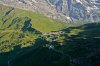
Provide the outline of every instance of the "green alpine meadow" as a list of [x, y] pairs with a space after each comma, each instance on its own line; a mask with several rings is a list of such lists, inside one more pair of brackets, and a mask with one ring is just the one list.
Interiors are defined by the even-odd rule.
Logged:
[[[100, 13], [99, 8], [97, 3], [100, 3], [99, 0], [95, 1], [97, 0], [92, 1], [92, 0], [89, 1], [85, 0], [69, 0], [71, 1], [65, 0], [26, 0], [0, 0], [0, 66], [100, 66]], [[96, 12], [92, 10], [91, 9], [97, 9], [97, 11]], [[92, 7], [93, 3], [95, 6], [96, 7]], [[90, 6], [86, 6], [89, 4], [90, 4]], [[91, 5], [91, 8], [90, 10], [89, 8]]]

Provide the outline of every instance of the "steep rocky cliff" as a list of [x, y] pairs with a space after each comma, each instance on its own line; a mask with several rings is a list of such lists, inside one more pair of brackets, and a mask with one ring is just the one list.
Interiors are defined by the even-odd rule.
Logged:
[[86, 21], [84, 22], [88, 21], [95, 22], [99, 22], [100, 20], [100, 0], [0, 0], [0, 2], [2, 2], [4, 4], [15, 7], [24, 9], [31, 10], [33, 11], [42, 13], [51, 18], [58, 19], [60, 19], [67, 22], [71, 22]]
[[69, 20], [67, 21], [78, 21], [76, 20], [81, 21], [85, 21], [83, 20], [88, 21], [89, 21], [89, 20], [93, 22], [98, 21], [100, 21], [99, 18], [100, 20], [100, 1], [98, 0], [51, 0], [53, 1], [49, 0], [49, 4], [50, 3], [56, 7], [57, 12], [61, 14], [60, 16], [65, 16], [63, 18], [67, 20], [65, 21]]

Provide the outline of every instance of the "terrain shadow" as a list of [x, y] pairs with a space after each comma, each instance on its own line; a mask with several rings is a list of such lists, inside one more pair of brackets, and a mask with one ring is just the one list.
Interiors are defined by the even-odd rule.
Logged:
[[[0, 64], [2, 66], [100, 66], [100, 24], [98, 23], [93, 23], [91, 24], [87, 24], [76, 27], [70, 27], [63, 30], [61, 30], [67, 34], [62, 35], [65, 37], [65, 42], [64, 40], [63, 45], [59, 46], [60, 47], [59, 50], [57, 49], [50, 48], [46, 47], [46, 44], [50, 44], [55, 45], [54, 43], [58, 43], [56, 42], [51, 42], [51, 43], [42, 38], [38, 39], [36, 39], [35, 44], [33, 46], [24, 48], [20, 48], [20, 46], [15, 47], [14, 50], [8, 53], [1, 53], [0, 55], [3, 55], [0, 58], [3, 57], [6, 59], [1, 61]], [[73, 34], [69, 36], [69, 34], [74, 30], [82, 30], [77, 33], [78, 34], [73, 35]], [[2, 62], [4, 61], [6, 61], [6, 62]]]
[[5, 66], [62, 66], [60, 65], [67, 66], [65, 65], [70, 66], [70, 60], [68, 56], [58, 51], [51, 49], [47, 47], [45, 47], [45, 44], [48, 43], [46, 40], [39, 38], [41, 39], [37, 39], [34, 45], [30, 47], [22, 48], [20, 46], [16, 46], [13, 51], [6, 53], [1, 53], [0, 55], [3, 55], [5, 58], [6, 59], [4, 63], [2, 63], [4, 62], [0, 63], [0, 65]]
[[[66, 39], [64, 44], [61, 50], [64, 51], [65, 54], [69, 54], [73, 60], [72, 59], [72, 63], [76, 66], [100, 66], [100, 23], [90, 23], [92, 24], [87, 24], [76, 27], [72, 27], [62, 30], [65, 31], [67, 34], [65, 35], [66, 37]], [[79, 32], [77, 34], [73, 35], [73, 34], [69, 36], [68, 34], [71, 33], [73, 30], [78, 30]]]

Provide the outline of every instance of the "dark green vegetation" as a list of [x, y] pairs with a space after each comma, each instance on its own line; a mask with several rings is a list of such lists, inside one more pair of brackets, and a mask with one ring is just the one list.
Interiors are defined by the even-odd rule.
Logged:
[[0, 6], [0, 46], [0, 66], [100, 66], [100, 23], [95, 23], [85, 24], [80, 26], [76, 26], [74, 23], [73, 25], [71, 24], [61, 23], [60, 21], [56, 20], [52, 20], [46, 17], [41, 14], [35, 13], [30, 12], [9, 7], [5, 7], [1, 5]]

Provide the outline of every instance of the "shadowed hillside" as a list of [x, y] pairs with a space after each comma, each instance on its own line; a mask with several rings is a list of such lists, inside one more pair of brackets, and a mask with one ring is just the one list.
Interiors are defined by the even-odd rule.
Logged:
[[[33, 65], [38, 66], [100, 66], [100, 55], [99, 57], [100, 53], [100, 24], [98, 23], [93, 23], [89, 24], [86, 24], [81, 26], [75, 27], [66, 28], [66, 29], [60, 31], [62, 31], [65, 33], [58, 35], [60, 36], [56, 38], [55, 39], [56, 35], [52, 35], [52, 38], [49, 37], [47, 38], [44, 37], [46, 36], [36, 39], [34, 45], [30, 46], [32, 47], [23, 48], [21, 49], [19, 45], [19, 48], [13, 48], [15, 49], [11, 52], [7, 53], [1, 53], [0, 56], [1, 54], [0, 59], [1, 57], [4, 61], [6, 60], [5, 64], [11, 64], [9, 65], [12, 66], [29, 66]], [[49, 39], [51, 40], [49, 42], [48, 38]], [[4, 62], [0, 63], [3, 64], [4, 64]], [[61, 38], [64, 37], [63, 39]], [[51, 39], [54, 38], [53, 40]], [[51, 36], [50, 34], [49, 36]], [[7, 66], [5, 65], [3, 65], [5, 66]], [[53, 41], [54, 40], [56, 41]]]
[[73, 27], [65, 29], [64, 31], [68, 33], [64, 35], [66, 36], [66, 38], [64, 43], [64, 47], [63, 45], [61, 50], [65, 52], [63, 53], [70, 55], [73, 60], [72, 59], [72, 63], [76, 66], [100, 66], [100, 55], [99, 57], [100, 51], [100, 24], [98, 23], [94, 23], [90, 24], [86, 24], [78, 27]]
[[100, 23], [90, 23], [79, 26], [78, 25], [80, 24], [69, 24], [63, 23], [58, 20], [53, 20], [46, 17], [41, 14], [22, 10], [13, 8], [14, 7], [8, 7], [1, 5], [0, 6], [0, 46], [0, 66], [40, 66], [100, 66]]

